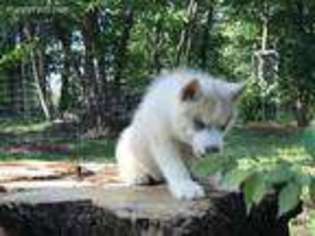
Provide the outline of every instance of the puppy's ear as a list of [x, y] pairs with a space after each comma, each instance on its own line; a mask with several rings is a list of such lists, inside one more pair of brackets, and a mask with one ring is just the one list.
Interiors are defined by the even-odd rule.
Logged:
[[240, 98], [244, 91], [246, 87], [247, 82], [241, 82], [239, 83], [231, 83], [229, 87], [230, 87], [230, 97], [233, 102], [237, 102]]
[[199, 98], [200, 92], [201, 94], [201, 89], [199, 81], [196, 79], [194, 79], [186, 85], [183, 90], [181, 94], [181, 100], [184, 101], [188, 101], [195, 100], [198, 96]]

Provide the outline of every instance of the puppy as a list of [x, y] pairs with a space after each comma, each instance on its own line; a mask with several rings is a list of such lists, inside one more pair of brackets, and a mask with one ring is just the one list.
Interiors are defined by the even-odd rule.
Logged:
[[244, 84], [227, 82], [213, 78], [212, 76], [195, 70], [182, 69], [164, 73], [157, 77], [151, 85], [135, 113], [131, 123], [122, 133], [117, 144], [116, 153], [120, 174], [123, 180], [131, 185], [148, 184], [153, 181], [157, 182], [166, 181], [170, 191], [176, 198], [190, 200], [204, 197], [205, 193], [202, 187], [192, 179], [186, 162], [187, 148], [193, 157], [202, 157], [208, 154], [223, 151], [223, 138], [231, 127], [236, 116], [236, 102], [244, 89]]

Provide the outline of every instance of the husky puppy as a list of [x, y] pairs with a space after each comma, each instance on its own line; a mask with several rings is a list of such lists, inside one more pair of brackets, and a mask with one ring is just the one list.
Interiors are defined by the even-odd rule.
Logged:
[[223, 138], [232, 125], [236, 115], [236, 103], [243, 90], [244, 84], [227, 82], [216, 79], [209, 75], [195, 70], [181, 69], [162, 73], [151, 85], [135, 113], [131, 123], [121, 134], [116, 149], [116, 153], [120, 174], [123, 180], [132, 185], [147, 184], [154, 182], [166, 181], [170, 191], [176, 198], [187, 200], [201, 198], [205, 195], [203, 188], [193, 180], [186, 161], [187, 152], [188, 148], [192, 156], [201, 157], [211, 153], [221, 152], [223, 148]]

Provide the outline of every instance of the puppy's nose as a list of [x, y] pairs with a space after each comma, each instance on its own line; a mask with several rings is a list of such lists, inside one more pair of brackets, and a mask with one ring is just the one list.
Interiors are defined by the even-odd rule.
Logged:
[[220, 152], [220, 148], [217, 146], [210, 146], [206, 148], [206, 153], [216, 153]]

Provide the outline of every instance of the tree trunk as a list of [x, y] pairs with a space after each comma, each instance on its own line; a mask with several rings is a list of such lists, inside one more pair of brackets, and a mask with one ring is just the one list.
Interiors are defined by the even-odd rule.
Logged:
[[[8, 95], [6, 98], [9, 100], [10, 104], [10, 113], [16, 113], [19, 115], [20, 112], [23, 112], [23, 81], [23, 76], [21, 66], [22, 63], [17, 63], [17, 64], [13, 66], [7, 71], [9, 78], [7, 81], [8, 85]], [[20, 43], [18, 39], [19, 37], [19, 32], [17, 31], [18, 32], [14, 32], [10, 33], [13, 35], [8, 36], [8, 43], [12, 48], [17, 46]]]
[[[304, 128], [310, 125], [312, 120], [314, 117], [314, 99], [312, 98], [313, 94], [312, 94], [307, 86], [313, 86], [306, 83], [299, 82], [297, 85], [299, 95], [295, 103], [295, 115], [298, 126]], [[303, 1], [294, 1], [294, 4], [297, 10], [297, 13], [295, 17], [295, 21], [298, 32], [297, 36], [305, 40], [309, 34], [314, 32], [314, 28], [312, 19], [309, 12], [311, 11]], [[309, 79], [313, 79], [312, 71], [305, 71], [302, 76], [303, 76]], [[303, 55], [299, 55], [300, 59], [301, 57], [305, 60], [307, 60]], [[299, 39], [301, 45], [306, 42]], [[296, 76], [295, 81], [299, 81], [301, 79]], [[294, 62], [298, 63], [299, 59]], [[296, 47], [301, 47], [300, 45]], [[305, 78], [302, 80], [306, 80]]]
[[[51, 117], [48, 106], [46, 103], [44, 94], [42, 90], [40, 77], [40, 73], [37, 66], [36, 59], [36, 55], [35, 50], [33, 47], [30, 52], [30, 57], [31, 61], [32, 71], [34, 79], [34, 83], [36, 90], [36, 91], [40, 104], [41, 107], [45, 117], [49, 121]], [[27, 40], [30, 41], [32, 40], [32, 36], [30, 27], [31, 27], [29, 23], [26, 23], [24, 27], [24, 33], [26, 37]]]
[[10, 103], [10, 113], [16, 113], [20, 115], [19, 113], [23, 111], [22, 107], [23, 103], [22, 99], [22, 78], [20, 69], [20, 65], [19, 64], [8, 70], [8, 71], [10, 78], [8, 81], [8, 96]]
[[123, 10], [123, 29], [120, 38], [118, 42], [117, 48], [115, 56], [115, 76], [114, 80], [116, 92], [118, 93], [121, 82], [121, 76], [123, 71], [124, 65], [126, 62], [126, 54], [128, 43], [130, 36], [130, 32], [132, 28], [133, 24], [133, 10], [132, 5], [130, 1], [126, 1], [125, 6]]
[[162, 235], [176, 235], [235, 236], [289, 236], [288, 221], [301, 211], [301, 205], [280, 218], [277, 217], [277, 198], [273, 195], [268, 196], [247, 215], [243, 195], [239, 193], [231, 193], [211, 191], [205, 199], [197, 201], [180, 201], [173, 198], [163, 186], [135, 187], [115, 187], [103, 188], [54, 188], [8, 193], [2, 193], [0, 200], [0, 226], [7, 236], [56, 236], [60, 235], [69, 236], [126, 236], [145, 235], [149, 236]]
[[163, 33], [161, 28], [162, 24], [162, 20], [160, 19], [157, 23], [154, 29], [154, 32], [152, 41], [153, 45], [152, 56], [152, 61], [153, 63], [152, 68], [155, 73], [158, 74], [162, 68], [162, 65], [160, 60], [161, 48], [163, 44]]
[[23, 112], [24, 116], [29, 116], [29, 110], [30, 112], [29, 105], [30, 105], [28, 101], [28, 93], [27, 95], [28, 90], [27, 77], [26, 63], [24, 62], [23, 61], [20, 65], [21, 77], [21, 88], [22, 92], [21, 93], [21, 97], [22, 101], [21, 110]]
[[64, 64], [62, 75], [61, 95], [59, 105], [61, 112], [63, 112], [67, 111], [70, 107], [70, 95], [71, 97], [70, 90], [70, 75], [71, 77], [70, 70], [70, 62], [71, 58], [70, 53], [71, 49], [70, 48], [70, 40], [66, 39], [68, 40], [62, 42], [64, 51], [64, 61], [63, 66]]
[[34, 79], [34, 83], [38, 97], [41, 107], [46, 119], [49, 120], [50, 120], [51, 116], [48, 107], [47, 103], [46, 105], [45, 97], [40, 84], [39, 72], [37, 70], [36, 63], [36, 59], [34, 51], [31, 51], [30, 54], [31, 58], [32, 68]]
[[311, 112], [310, 109], [312, 109], [312, 105], [309, 105], [301, 99], [297, 99], [295, 106], [295, 112], [294, 112], [296, 119], [298, 127], [304, 128], [309, 126], [311, 122], [313, 117]]
[[64, 57], [63, 64], [63, 68], [61, 76], [61, 92], [59, 104], [59, 108], [61, 112], [63, 112], [67, 111], [70, 107], [70, 95], [71, 97], [70, 90], [70, 79], [71, 73], [70, 69], [71, 65], [70, 61], [72, 60], [71, 55], [71, 35], [65, 27], [60, 23], [61, 19], [57, 19], [54, 23], [54, 25], [56, 29], [58, 39], [60, 40], [63, 48], [63, 53]]
[[101, 99], [100, 93], [101, 85], [100, 81], [98, 81], [95, 63], [97, 63], [96, 52], [96, 37], [97, 11], [90, 11], [85, 14], [83, 19], [82, 30], [83, 40], [85, 48], [85, 59], [83, 81], [83, 85], [85, 93], [87, 113], [84, 121], [89, 128], [96, 128], [96, 130], [101, 129], [102, 125], [101, 107], [100, 105]]
[[194, 25], [197, 15], [198, 2], [194, 0], [190, 0], [187, 9], [188, 21], [186, 25], [184, 27], [181, 33], [180, 39], [176, 50], [177, 52], [175, 64], [177, 65], [184, 64], [188, 64], [189, 60], [189, 57], [191, 49], [192, 39], [193, 35]]
[[[207, 54], [211, 48], [210, 41], [210, 32], [212, 28], [213, 22], [213, 14], [214, 8], [212, 4], [213, 4], [212, 2], [211, 5], [208, 6], [208, 11], [207, 9], [206, 16], [207, 20], [206, 23], [203, 27], [202, 38], [200, 49], [200, 65], [201, 69], [206, 70], [208, 66], [208, 61], [209, 59]], [[213, 60], [213, 58], [209, 58], [211, 59]]]
[[35, 56], [37, 59], [37, 64], [36, 62], [37, 67], [38, 75], [41, 87], [43, 94], [45, 100], [48, 101], [50, 100], [49, 90], [47, 85], [45, 67], [45, 61], [44, 48], [40, 46], [39, 48], [34, 51], [36, 51], [36, 55]]

